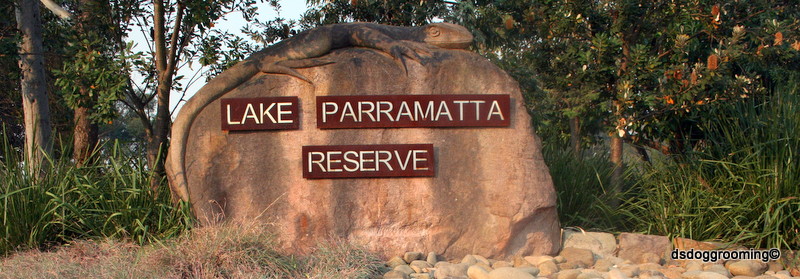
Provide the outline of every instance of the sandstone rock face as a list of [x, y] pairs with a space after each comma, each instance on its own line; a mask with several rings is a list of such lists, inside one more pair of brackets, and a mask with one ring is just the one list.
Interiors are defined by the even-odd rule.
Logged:
[[[409, 60], [407, 74], [399, 63], [386, 54], [370, 49], [348, 48], [334, 51], [322, 58], [336, 63], [297, 70], [314, 84], [286, 75], [258, 74], [222, 98], [243, 98], [281, 96], [298, 96], [300, 101], [300, 130], [225, 132], [221, 130], [221, 112], [219, 100], [208, 105], [193, 123], [187, 144], [186, 171], [189, 196], [194, 212], [202, 222], [215, 223], [223, 220], [241, 222], [257, 221], [274, 224], [276, 234], [284, 248], [301, 253], [316, 243], [332, 237], [352, 241], [384, 255], [395, 255], [404, 251], [432, 251], [449, 259], [471, 254], [502, 258], [518, 255], [553, 254], [559, 250], [560, 240], [553, 185], [542, 158], [540, 140], [534, 133], [517, 83], [504, 72], [479, 55], [467, 51], [436, 49], [421, 63]], [[348, 95], [411, 95], [415, 94], [510, 94], [511, 100], [511, 127], [491, 128], [418, 128], [321, 130], [316, 127], [315, 96]], [[303, 179], [302, 174], [301, 147], [309, 145], [367, 145], [372, 144], [434, 144], [436, 177], [361, 179]], [[176, 170], [168, 170], [170, 176], [174, 176]]]

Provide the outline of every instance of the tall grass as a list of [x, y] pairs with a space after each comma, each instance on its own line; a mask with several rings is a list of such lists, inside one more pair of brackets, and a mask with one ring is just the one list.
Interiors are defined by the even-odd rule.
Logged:
[[576, 157], [568, 146], [555, 140], [545, 142], [543, 146], [543, 156], [552, 177], [557, 196], [557, 207], [561, 225], [565, 227], [579, 227], [613, 231], [617, 229], [617, 220], [611, 215], [607, 214], [608, 209], [607, 205], [612, 197], [607, 188], [610, 184], [610, 175], [614, 167], [609, 161], [608, 154], [597, 150], [588, 150]]
[[186, 204], [173, 205], [167, 187], [163, 187], [156, 193], [149, 189], [149, 172], [144, 161], [140, 157], [122, 153], [123, 148], [116, 144], [110, 147], [110, 156], [84, 167], [77, 167], [67, 158], [51, 160], [43, 175], [33, 175], [24, 168], [21, 159], [22, 154], [12, 148], [6, 139], [2, 139], [0, 169], [0, 255], [4, 255], [14, 250], [28, 248], [37, 248], [83, 238], [110, 238], [129, 239], [139, 244], [156, 241], [179, 235], [188, 229], [192, 223], [191, 215]]
[[800, 93], [797, 86], [780, 88], [771, 96], [761, 100], [753, 99], [730, 105], [712, 113], [703, 127], [707, 142], [705, 147], [684, 163], [664, 162], [646, 170], [620, 211], [636, 224], [638, 230], [657, 234], [678, 236], [704, 240], [720, 240], [734, 242], [752, 247], [800, 248], [800, 152]]

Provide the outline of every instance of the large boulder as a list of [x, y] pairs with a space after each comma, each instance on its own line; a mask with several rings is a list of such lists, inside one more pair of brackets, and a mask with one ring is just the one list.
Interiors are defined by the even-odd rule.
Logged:
[[[407, 61], [408, 70], [387, 54], [372, 49], [348, 48], [334, 51], [321, 58], [336, 63], [297, 70], [314, 84], [287, 75], [259, 74], [226, 94], [223, 98], [241, 98], [279, 96], [298, 96], [300, 101], [300, 130], [225, 132], [221, 130], [219, 99], [207, 106], [193, 123], [185, 155], [188, 191], [193, 210], [201, 222], [217, 224], [220, 220], [242, 222], [256, 221], [273, 224], [280, 244], [291, 251], [301, 252], [328, 238], [347, 239], [384, 255], [399, 255], [406, 251], [431, 251], [449, 258], [459, 258], [468, 254], [478, 254], [490, 257], [556, 253], [560, 247], [560, 233], [555, 204], [556, 199], [550, 175], [542, 157], [540, 139], [535, 135], [517, 83], [510, 76], [481, 56], [468, 51], [437, 49], [422, 63]], [[315, 102], [317, 96], [340, 95], [410, 95], [414, 94], [509, 94], [511, 99], [511, 123], [509, 127], [493, 128], [431, 128], [341, 129], [321, 130], [316, 127]], [[301, 147], [313, 145], [355, 145], [360, 144], [434, 144], [436, 173], [434, 177], [351, 179], [303, 179]], [[171, 177], [177, 170], [168, 170]]]

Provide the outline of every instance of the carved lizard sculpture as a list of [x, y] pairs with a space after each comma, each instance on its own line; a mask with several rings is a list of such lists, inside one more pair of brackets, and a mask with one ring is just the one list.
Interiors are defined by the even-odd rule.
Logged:
[[166, 166], [170, 174], [170, 185], [174, 193], [184, 201], [189, 201], [188, 188], [185, 170], [185, 152], [191, 125], [202, 109], [215, 100], [251, 78], [260, 72], [292, 75], [310, 83], [312, 82], [293, 69], [329, 64], [325, 61], [311, 59], [328, 53], [335, 49], [349, 47], [367, 47], [385, 52], [401, 62], [405, 70], [405, 57], [419, 61], [430, 54], [430, 46], [451, 49], [464, 49], [472, 43], [473, 37], [467, 29], [459, 25], [446, 23], [437, 23], [416, 27], [403, 27], [366, 23], [348, 23], [324, 26], [300, 33], [254, 54], [223, 72], [205, 85], [183, 106], [175, 120], [172, 129], [171, 147], [167, 159]]

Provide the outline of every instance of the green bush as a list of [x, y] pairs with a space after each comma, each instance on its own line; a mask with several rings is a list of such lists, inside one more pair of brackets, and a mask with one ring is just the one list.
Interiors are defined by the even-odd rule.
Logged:
[[711, 115], [703, 127], [706, 140], [701, 150], [678, 163], [674, 162], [665, 162], [646, 169], [619, 211], [636, 224], [635, 230], [664, 235], [679, 236], [702, 240], [720, 240], [760, 248], [800, 248], [800, 217], [800, 155], [800, 97], [795, 86], [778, 90], [771, 96], [760, 99], [750, 99], [723, 107]]
[[20, 152], [13, 149], [4, 138], [1, 148], [2, 156], [0, 163], [0, 237], [0, 256], [17, 249], [36, 248], [82, 238], [118, 238], [129, 239], [139, 244], [176, 236], [189, 229], [193, 221], [186, 204], [173, 205], [167, 187], [161, 187], [157, 194], [149, 189], [150, 172], [141, 158], [123, 153], [120, 145], [114, 144], [108, 157], [83, 167], [77, 167], [66, 158], [50, 160], [48, 169], [41, 175], [31, 175], [23, 166]]

